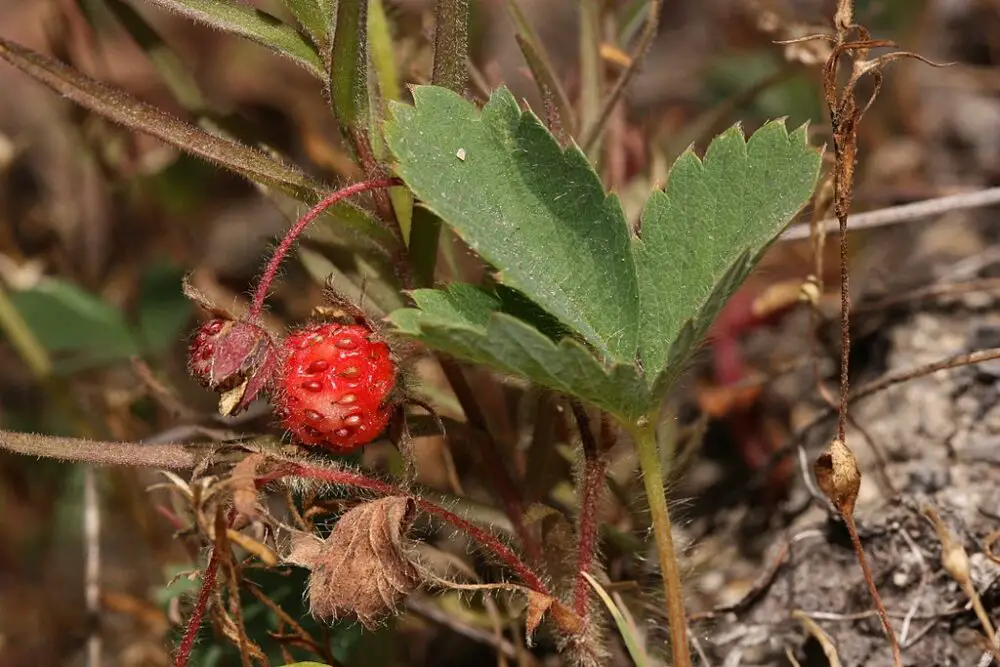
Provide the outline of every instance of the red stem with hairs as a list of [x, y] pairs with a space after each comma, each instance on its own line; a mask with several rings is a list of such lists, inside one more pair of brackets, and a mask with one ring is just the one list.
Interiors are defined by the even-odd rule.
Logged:
[[358, 473], [342, 470], [306, 466], [301, 464], [290, 464], [266, 475], [257, 478], [256, 483], [259, 487], [285, 477], [295, 477], [320, 480], [337, 485], [366, 489], [382, 495], [404, 496], [412, 499], [418, 508], [427, 513], [435, 516], [467, 534], [489, 552], [515, 572], [525, 586], [544, 595], [551, 595], [539, 576], [533, 571], [507, 546], [492, 535], [457, 515], [435, 504], [388, 483], [373, 479]]
[[249, 313], [249, 319], [254, 320], [261, 315], [271, 284], [275, 278], [282, 262], [303, 230], [328, 208], [351, 196], [364, 192], [384, 189], [403, 184], [398, 178], [385, 178], [358, 182], [330, 194], [323, 199], [296, 221], [275, 250], [256, 287]]
[[203, 619], [207, 609], [209, 599], [215, 587], [216, 576], [220, 559], [217, 548], [213, 548], [211, 557], [203, 573], [203, 579], [201, 588], [199, 592], [195, 607], [190, 617], [182, 639], [177, 650], [174, 662], [174, 667], [186, 667]]

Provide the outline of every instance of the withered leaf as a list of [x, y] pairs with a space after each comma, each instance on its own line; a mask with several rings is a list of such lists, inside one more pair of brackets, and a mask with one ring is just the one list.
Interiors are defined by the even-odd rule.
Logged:
[[388, 497], [363, 504], [350, 510], [340, 518], [330, 536], [324, 542], [307, 533], [293, 533], [291, 548], [285, 562], [306, 567], [312, 571], [309, 582], [310, 612], [317, 618], [332, 620], [347, 615], [354, 615], [367, 628], [373, 628], [381, 618], [395, 610], [399, 602], [415, 589], [419, 583], [418, 572], [408, 555], [409, 547], [406, 533], [412, 523], [413, 500], [405, 497]]
[[853, 516], [861, 482], [861, 474], [856, 458], [848, 446], [839, 439], [835, 439], [826, 451], [819, 456], [814, 466], [814, 471], [819, 488], [830, 500], [843, 516]]
[[262, 454], [251, 453], [233, 467], [230, 478], [235, 508], [241, 514], [252, 520], [258, 517], [257, 501], [258, 497], [255, 482], [259, 465], [264, 462], [265, 458]]
[[525, 624], [526, 628], [525, 638], [529, 648], [532, 644], [532, 638], [541, 621], [552, 605], [554, 601], [553, 597], [531, 590], [527, 591], [527, 607]]

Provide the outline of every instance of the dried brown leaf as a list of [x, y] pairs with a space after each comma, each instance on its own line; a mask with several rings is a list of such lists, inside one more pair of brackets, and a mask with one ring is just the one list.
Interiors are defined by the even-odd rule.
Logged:
[[840, 513], [845, 516], [853, 516], [855, 506], [861, 483], [861, 473], [855, 456], [843, 441], [835, 439], [826, 451], [818, 457], [814, 467], [814, 471], [819, 488], [831, 501]]
[[835, 645], [829, 636], [814, 620], [809, 617], [802, 610], [796, 610], [792, 612], [792, 617], [798, 619], [802, 624], [804, 628], [821, 646], [830, 667], [841, 667], [841, 662]]
[[324, 541], [318, 537], [308, 532], [293, 530], [290, 535], [289, 552], [284, 558], [284, 562], [311, 570], [320, 558], [324, 548]]
[[314, 617], [332, 620], [348, 614], [354, 615], [367, 628], [373, 628], [381, 618], [395, 610], [399, 602], [416, 588], [419, 582], [417, 569], [409, 558], [406, 533], [412, 521], [414, 505], [412, 499], [397, 496], [384, 498], [363, 504], [345, 513], [338, 521], [331, 535], [324, 542], [306, 533], [293, 534], [290, 554], [285, 561], [309, 568], [312, 572], [309, 583], [310, 609]]
[[527, 607], [525, 625], [526, 632], [525, 636], [527, 644], [531, 647], [533, 636], [544, 616], [552, 606], [555, 600], [550, 596], [534, 591], [529, 590], [527, 593]]
[[258, 498], [256, 484], [257, 469], [264, 462], [265, 458], [262, 454], [252, 453], [241, 460], [233, 467], [230, 478], [235, 508], [241, 514], [252, 520], [256, 519], [259, 515], [257, 503]]

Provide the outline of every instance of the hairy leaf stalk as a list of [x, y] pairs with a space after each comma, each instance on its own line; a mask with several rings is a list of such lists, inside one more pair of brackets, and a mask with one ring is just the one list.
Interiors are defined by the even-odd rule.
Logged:
[[455, 514], [425, 499], [407, 492], [391, 484], [370, 478], [362, 474], [349, 471], [315, 467], [299, 464], [290, 464], [270, 474], [257, 478], [257, 485], [261, 486], [285, 477], [296, 477], [319, 480], [337, 485], [366, 489], [382, 495], [410, 497], [418, 508], [447, 522], [477, 541], [480, 545], [513, 570], [525, 586], [544, 595], [551, 595], [541, 578], [524, 563], [513, 551], [494, 536]]
[[691, 658], [687, 635], [687, 622], [678, 563], [672, 537], [670, 516], [667, 504], [654, 421], [644, 418], [630, 429], [635, 443], [651, 516], [661, 569], [671, 638], [671, 647], [674, 667], [691, 667]]
[[213, 547], [211, 556], [202, 576], [202, 584], [195, 605], [176, 653], [174, 663], [174, 667], [186, 667], [204, 616], [207, 610], [209, 600], [215, 588], [215, 582], [220, 560], [218, 549]]
[[359, 182], [343, 188], [326, 196], [296, 222], [284, 237], [274, 252], [257, 285], [249, 311], [249, 317], [251, 321], [260, 317], [271, 285], [277, 274], [282, 262], [301, 233], [312, 222], [328, 208], [353, 195], [374, 190], [381, 190], [400, 184], [400, 180], [393, 178], [385, 178]]

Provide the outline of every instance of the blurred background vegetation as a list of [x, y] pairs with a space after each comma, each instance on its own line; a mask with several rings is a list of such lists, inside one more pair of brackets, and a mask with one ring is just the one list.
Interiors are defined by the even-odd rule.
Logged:
[[[213, 397], [189, 379], [184, 369], [187, 335], [199, 317], [180, 289], [184, 274], [221, 305], [244, 298], [268, 248], [297, 213], [246, 182], [151, 139], [122, 129], [60, 98], [6, 64], [0, 70], [0, 314], [0, 428], [122, 440], [181, 437], [199, 428], [251, 430], [266, 422], [259, 413], [235, 425], [212, 420]], [[327, 182], [356, 178], [359, 174], [314, 77], [254, 44], [210, 29], [137, 0], [4, 0], [0, 5], [0, 35], [50, 55], [184, 118], [223, 123], [249, 144], [272, 147]], [[705, 0], [666, 3], [657, 39], [610, 124], [599, 166], [608, 188], [618, 191], [633, 216], [676, 155], [739, 120], [749, 131], [771, 117], [787, 116], [792, 127], [808, 121], [814, 145], [829, 141], [817, 60], [807, 51], [774, 43], [827, 29], [834, 4], [826, 0]], [[881, 96], [862, 126], [856, 209], [877, 208], [1000, 183], [1000, 3], [988, 0], [869, 0], [857, 2], [857, 15], [879, 37], [894, 39], [904, 48], [956, 66], [940, 71], [905, 62], [892, 67]], [[83, 647], [95, 621], [84, 610], [83, 468], [0, 454], [0, 666], [83, 665]], [[163, 496], [146, 488], [162, 479], [148, 471], [108, 470], [100, 472], [102, 632], [108, 665], [165, 665], [194, 587], [195, 548], [175, 536]], [[253, 580], [317, 637], [323, 637], [334, 659], [350, 665], [467, 665], [495, 662], [495, 650], [454, 628], [484, 622], [446, 597], [371, 634], [350, 623], [318, 628], [304, 611], [302, 570], [261, 571]], [[707, 434], [692, 466], [704, 470], [674, 490], [678, 497], [704, 497], [705, 489], [743, 478], [784, 441], [794, 421], [790, 404], [762, 409], [767, 424], [728, 423], [727, 410], [712, 410], [691, 385], [680, 403], [707, 420]], [[289, 263], [272, 303], [275, 323], [302, 321], [321, 299], [322, 278], [332, 270], [357, 278], [368, 271], [362, 237], [328, 219], [305, 243], [301, 262]], [[474, 70], [488, 88], [504, 82], [538, 110], [540, 103], [502, 0], [473, 0], [471, 49]], [[427, 82], [431, 65], [432, 3], [425, 0], [382, 0], [401, 83]], [[571, 96], [580, 89], [577, 1], [520, 0]], [[608, 1], [601, 39], [606, 75], [612, 81], [642, 24], [644, 1]], [[890, 276], [902, 250], [877, 234], [859, 237], [855, 257], [860, 288]], [[810, 265], [808, 244], [779, 244], [746, 290], [806, 274]], [[701, 562], [691, 576], [743, 583], [760, 563], [762, 546], [747, 547], [740, 565]], [[9, 339], [21, 320], [42, 347], [53, 374], [45, 382]], [[263, 637], [279, 628], [274, 612], [248, 598], [244, 614], [252, 636]], [[624, 556], [637, 550], [624, 530], [606, 535], [611, 568], [632, 572]], [[238, 664], [238, 653], [205, 638], [192, 665]], [[421, 483], [445, 490], [449, 473], [432, 452], [419, 461]], [[557, 503], [566, 499], [571, 467], [564, 455], [545, 491]], [[725, 598], [721, 585], [697, 587], [695, 604], [706, 606]], [[251, 4], [292, 25], [294, 21], [280, 1], [256, 0]], [[364, 455], [367, 464], [385, 463], [387, 449], [373, 445]], [[691, 501], [692, 518], [718, 512]], [[535, 650], [538, 661], [555, 654], [544, 642]], [[719, 382], [703, 368], [703, 389]], [[459, 469], [469, 466], [466, 455], [455, 455]], [[144, 376], [167, 388], [160, 394]]]

